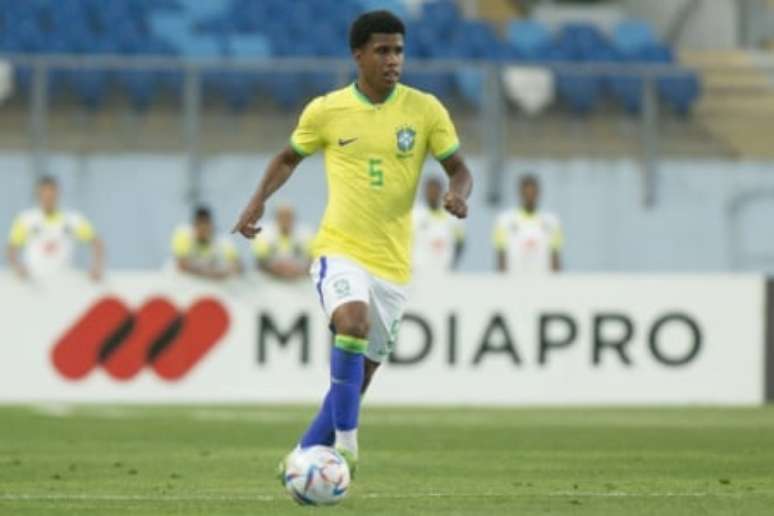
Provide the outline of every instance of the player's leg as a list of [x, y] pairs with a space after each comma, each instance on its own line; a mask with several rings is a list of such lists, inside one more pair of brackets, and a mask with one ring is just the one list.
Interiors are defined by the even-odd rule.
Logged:
[[[365, 374], [365, 366], [361, 366], [362, 372], [358, 374], [352, 371], [352, 363], [362, 362], [362, 358], [351, 352], [352, 342], [348, 337], [355, 339], [355, 347], [357, 347], [357, 339], [362, 340], [368, 331], [368, 287], [369, 277], [361, 268], [347, 260], [323, 257], [316, 261], [311, 271], [322, 304], [334, 330], [334, 348], [331, 353], [331, 372], [335, 369], [345, 377], [346, 382], [362, 380]], [[347, 392], [351, 390], [345, 387], [334, 387], [333, 373], [331, 387], [326, 395], [319, 412], [298, 444], [303, 447], [319, 444], [331, 446], [335, 443], [335, 411], [344, 419], [342, 414], [350, 404], [346, 400], [335, 404], [334, 400], [340, 400], [346, 394], [334, 394], [334, 392]], [[345, 356], [343, 348], [351, 350]], [[335, 410], [334, 405], [340, 407]]]
[[336, 309], [332, 318], [336, 333], [331, 358], [331, 385], [330, 389], [332, 401], [331, 405], [336, 437], [336, 448], [342, 448], [356, 460], [358, 455], [357, 431], [359, 418], [361, 391], [364, 379], [365, 367], [363, 354], [367, 347], [369, 327], [369, 313], [368, 304], [361, 302], [349, 302]]

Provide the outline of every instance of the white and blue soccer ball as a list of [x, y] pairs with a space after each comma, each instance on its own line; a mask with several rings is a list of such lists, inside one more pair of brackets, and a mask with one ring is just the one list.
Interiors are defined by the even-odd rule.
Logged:
[[325, 446], [314, 446], [294, 451], [287, 460], [283, 482], [286, 489], [295, 501], [302, 505], [332, 505], [338, 503], [346, 496], [350, 483], [350, 473], [345, 459], [333, 448]]

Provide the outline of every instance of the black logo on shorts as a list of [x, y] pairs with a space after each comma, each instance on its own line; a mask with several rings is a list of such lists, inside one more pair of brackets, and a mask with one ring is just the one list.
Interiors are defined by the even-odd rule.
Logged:
[[345, 139], [339, 138], [338, 142], [339, 146], [343, 146], [342, 147], [354, 142], [358, 139], [356, 136], [355, 138]]

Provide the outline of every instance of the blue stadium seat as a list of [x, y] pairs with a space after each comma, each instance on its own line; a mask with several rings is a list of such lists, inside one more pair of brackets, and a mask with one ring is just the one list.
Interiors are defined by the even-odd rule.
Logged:
[[479, 110], [483, 105], [485, 82], [485, 77], [480, 69], [473, 67], [463, 67], [454, 73], [457, 87], [461, 96], [468, 104]]
[[589, 113], [595, 108], [599, 101], [601, 92], [601, 82], [600, 78], [588, 75], [584, 75], [567, 73], [558, 73], [556, 81], [557, 92], [569, 109], [578, 114], [584, 115]]
[[380, 10], [382, 9], [390, 11], [405, 21], [409, 16], [409, 12], [405, 3], [399, 0], [360, 0], [360, 3], [364, 11]]
[[153, 14], [150, 19], [150, 31], [157, 37], [162, 38], [170, 43], [177, 51], [181, 51], [191, 36], [192, 30], [192, 21], [189, 17], [176, 13], [169, 13], [164, 12]]
[[[249, 104], [259, 82], [260, 75], [251, 71], [237, 71], [229, 70], [217, 74], [216, 85], [225, 97], [226, 101], [233, 111], [237, 112], [245, 109]], [[268, 39], [259, 33], [251, 35], [235, 35], [230, 37], [228, 41], [228, 54], [234, 57], [248, 59], [257, 59], [271, 56], [271, 49]]]
[[432, 2], [425, 2], [422, 6], [422, 17], [425, 22], [434, 25], [438, 33], [443, 36], [451, 36], [454, 28], [458, 25], [461, 20], [461, 15], [456, 4], [453, 0], [436, 0]]
[[541, 23], [530, 20], [514, 20], [508, 23], [506, 31], [506, 38], [512, 49], [516, 52], [515, 57], [527, 60], [540, 60], [545, 59], [546, 54], [552, 43], [552, 36], [549, 30]]
[[659, 78], [657, 82], [657, 89], [660, 99], [672, 109], [676, 113], [682, 115], [688, 115], [693, 105], [698, 99], [701, 93], [700, 84], [698, 78], [695, 73], [687, 70], [682, 70]]
[[183, 11], [187, 13], [190, 17], [199, 18], [218, 14], [225, 13], [229, 6], [229, 0], [177, 0], [177, 3]]
[[613, 41], [617, 49], [625, 56], [634, 56], [644, 47], [657, 44], [658, 40], [651, 26], [646, 22], [640, 20], [630, 19], [620, 23], [613, 29]]

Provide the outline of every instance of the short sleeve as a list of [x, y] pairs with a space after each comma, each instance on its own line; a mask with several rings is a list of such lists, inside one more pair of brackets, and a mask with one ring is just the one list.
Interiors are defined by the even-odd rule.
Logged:
[[456, 130], [447, 110], [434, 96], [430, 96], [431, 99], [429, 117], [430, 121], [429, 138], [429, 147], [430, 151], [436, 160], [442, 161], [453, 155], [459, 149], [459, 142]]
[[17, 216], [11, 227], [8, 242], [12, 247], [21, 247], [25, 245], [27, 241], [29, 231], [27, 223], [22, 216]]
[[322, 127], [322, 109], [323, 97], [317, 97], [306, 106], [301, 115], [298, 123], [290, 138], [290, 144], [296, 153], [304, 157], [308, 156], [316, 152], [323, 146]]
[[176, 258], [182, 258], [187, 256], [191, 253], [193, 246], [193, 242], [189, 231], [185, 228], [181, 228], [176, 230], [173, 236], [171, 245], [173, 254]]
[[502, 217], [499, 217], [495, 225], [493, 233], [493, 244], [496, 250], [500, 251], [504, 251], [507, 246], [507, 233], [506, 226], [505, 222]]
[[91, 242], [96, 236], [95, 230], [89, 220], [79, 214], [73, 214], [71, 217], [71, 223], [75, 237], [82, 242]]

